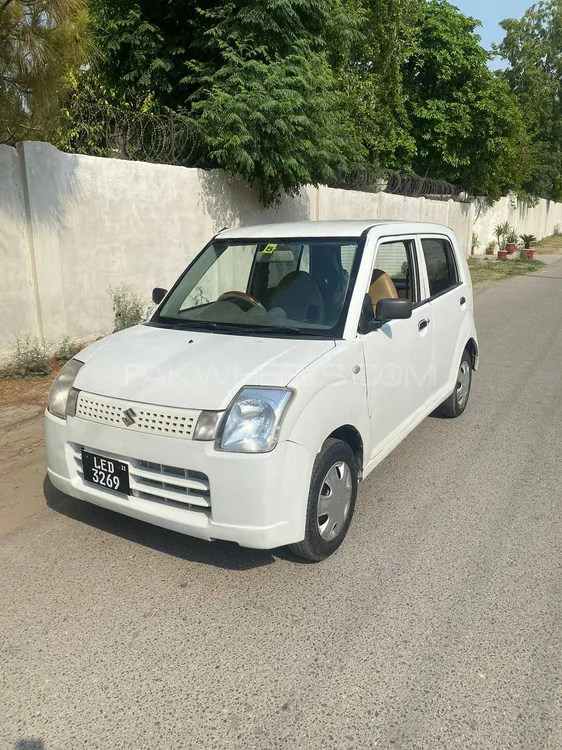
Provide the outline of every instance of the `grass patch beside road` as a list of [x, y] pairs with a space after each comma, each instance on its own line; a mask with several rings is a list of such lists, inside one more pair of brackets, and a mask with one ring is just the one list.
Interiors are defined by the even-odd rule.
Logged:
[[562, 253], [562, 235], [553, 235], [542, 240], [534, 244], [535, 252], [545, 254], [557, 254]]
[[509, 277], [536, 272], [546, 265], [544, 263], [535, 259], [496, 261], [474, 259], [469, 257], [468, 262], [473, 283], [475, 286], [481, 283], [491, 281], [498, 281]]

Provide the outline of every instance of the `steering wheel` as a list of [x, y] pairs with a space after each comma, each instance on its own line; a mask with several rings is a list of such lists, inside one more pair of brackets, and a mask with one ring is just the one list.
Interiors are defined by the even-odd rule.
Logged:
[[216, 301], [223, 301], [242, 302], [249, 303], [248, 306], [237, 305], [243, 309], [246, 307], [246, 311], [254, 307], [260, 307], [264, 309], [262, 304], [255, 298], [249, 294], [239, 291], [232, 290], [221, 294]]

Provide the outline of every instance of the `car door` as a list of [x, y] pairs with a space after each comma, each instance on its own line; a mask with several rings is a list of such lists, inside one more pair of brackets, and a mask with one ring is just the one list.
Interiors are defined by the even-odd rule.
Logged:
[[455, 361], [463, 318], [468, 313], [467, 300], [467, 286], [462, 277], [451, 240], [444, 236], [422, 235], [419, 239], [428, 282], [427, 299], [431, 308], [430, 318], [433, 335], [432, 348], [433, 379], [431, 396], [436, 399], [440, 396], [446, 397], [453, 389], [459, 363]]
[[[429, 305], [420, 304], [425, 288], [420, 279], [418, 250], [414, 236], [380, 238], [376, 248], [371, 278], [380, 278], [382, 272], [389, 275], [397, 296], [408, 298], [416, 305], [411, 319], [390, 321], [377, 330], [362, 335], [371, 430], [371, 442], [370, 461], [383, 450], [423, 412], [430, 392], [432, 341], [432, 331], [428, 321]], [[371, 301], [376, 300], [376, 294], [371, 291]]]

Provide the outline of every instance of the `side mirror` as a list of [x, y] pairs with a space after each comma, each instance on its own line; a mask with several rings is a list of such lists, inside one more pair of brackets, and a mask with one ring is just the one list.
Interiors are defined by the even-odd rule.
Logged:
[[371, 297], [367, 293], [364, 298], [361, 315], [359, 323], [359, 333], [364, 334], [380, 329], [383, 324], [391, 320], [400, 319], [408, 319], [412, 317], [413, 310], [413, 306], [411, 301], [407, 299], [393, 298], [379, 300], [374, 314]]
[[382, 299], [378, 301], [376, 308], [375, 321], [382, 323], [393, 320], [404, 319], [408, 319], [412, 317], [413, 310], [413, 306], [411, 301], [407, 299], [396, 298]]
[[168, 290], [161, 288], [155, 287], [152, 292], [152, 302], [158, 305], [163, 300], [166, 295]]

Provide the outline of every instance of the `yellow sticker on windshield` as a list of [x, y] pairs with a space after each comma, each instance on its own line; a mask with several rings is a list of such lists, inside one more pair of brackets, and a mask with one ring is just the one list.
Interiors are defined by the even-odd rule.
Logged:
[[262, 252], [265, 254], [272, 254], [275, 250], [277, 246], [276, 244], [270, 244], [266, 245]]

